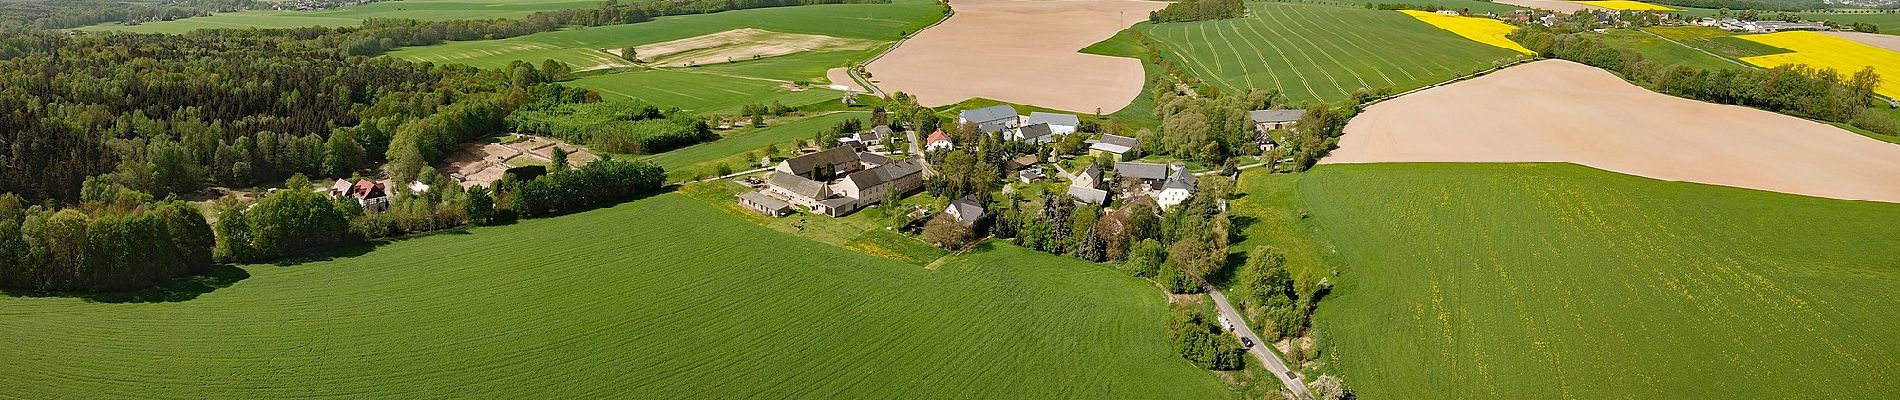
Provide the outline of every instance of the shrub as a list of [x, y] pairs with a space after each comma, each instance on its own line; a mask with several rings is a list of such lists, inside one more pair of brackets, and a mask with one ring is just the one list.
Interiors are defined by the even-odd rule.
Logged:
[[1868, 109], [1860, 113], [1849, 123], [1853, 126], [1880, 134], [1892, 136], [1900, 135], [1900, 121], [1894, 118], [1872, 109]]

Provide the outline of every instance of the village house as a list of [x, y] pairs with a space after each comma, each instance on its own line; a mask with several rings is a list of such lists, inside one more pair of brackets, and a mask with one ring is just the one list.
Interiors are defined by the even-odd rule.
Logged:
[[1016, 127], [1019, 121], [1015, 109], [1008, 105], [997, 105], [980, 108], [959, 111], [958, 124], [970, 123], [975, 125], [984, 132], [991, 133], [1002, 132]]
[[1249, 111], [1249, 117], [1253, 121], [1256, 133], [1264, 133], [1275, 130], [1289, 130], [1305, 115], [1306, 110], [1296, 109], [1266, 109]]
[[1078, 202], [1097, 205], [1103, 205], [1107, 203], [1109, 192], [1098, 188], [1103, 172], [1098, 168], [1092, 165], [1075, 175], [1068, 190], [1069, 195], [1076, 198]]
[[389, 203], [388, 192], [386, 183], [363, 179], [353, 183], [344, 179], [340, 179], [333, 184], [329, 192], [331, 198], [349, 197], [355, 199], [365, 210], [387, 210]]
[[1134, 138], [1110, 134], [1104, 134], [1101, 139], [1090, 145], [1089, 150], [1090, 155], [1099, 158], [1103, 158], [1117, 162], [1131, 160], [1140, 157], [1140, 142]]
[[1041, 168], [1027, 168], [1018, 172], [1018, 178], [1022, 183], [1027, 184], [1033, 183], [1042, 179], [1045, 177]]
[[926, 137], [924, 151], [931, 151], [948, 150], [954, 148], [953, 144], [941, 130], [936, 130]]
[[974, 194], [967, 195], [949, 204], [944, 211], [945, 214], [950, 216], [954, 221], [966, 226], [973, 226], [987, 215], [986, 209], [976, 198]]
[[846, 215], [881, 201], [890, 193], [906, 194], [922, 188], [922, 161], [916, 158], [894, 161], [882, 156], [854, 152], [847, 146], [784, 160], [780, 163], [766, 180], [766, 187], [755, 196], [741, 195], [739, 202], [748, 208], [770, 215], [785, 215], [777, 203], [762, 200], [761, 196], [791, 205], [802, 207], [812, 212], [836, 217]]
[[1055, 136], [1049, 125], [1045, 123], [1039, 123], [1022, 126], [1011, 130], [1009, 134], [1010, 139], [1033, 144], [1048, 143], [1053, 141]]
[[776, 171], [801, 177], [806, 179], [823, 181], [831, 179], [860, 170], [862, 166], [855, 150], [849, 147], [840, 146], [830, 149], [784, 160], [775, 167]]
[[756, 212], [769, 216], [776, 217], [780, 217], [788, 215], [794, 210], [790, 204], [757, 191], [742, 194], [738, 196], [740, 204]]
[[1129, 194], [1144, 194], [1153, 198], [1163, 210], [1186, 201], [1193, 194], [1196, 184], [1196, 179], [1186, 166], [1181, 164], [1168, 165], [1164, 164], [1122, 162], [1115, 165], [1117, 174], [1137, 189]]
[[1078, 117], [1072, 114], [1051, 113], [1041, 112], [1031, 112], [1024, 120], [1021, 125], [1025, 126], [1039, 124], [1046, 124], [1048, 128], [1053, 135], [1060, 136], [1075, 133], [1078, 129], [1080, 125], [1080, 121]]
[[1739, 20], [1734, 18], [1715, 19], [1711, 18], [1698, 21], [1697, 25], [1721, 28], [1725, 30], [1753, 33], [1772, 33], [1784, 31], [1803, 30], [1827, 30], [1827, 26], [1819, 22], [1756, 21]]

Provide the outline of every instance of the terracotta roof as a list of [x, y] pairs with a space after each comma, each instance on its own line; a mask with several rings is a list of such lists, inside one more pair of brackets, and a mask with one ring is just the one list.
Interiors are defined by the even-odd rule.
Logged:
[[940, 129], [931, 133], [926, 139], [926, 143], [933, 143], [941, 141], [945, 142], [949, 141], [948, 137]]

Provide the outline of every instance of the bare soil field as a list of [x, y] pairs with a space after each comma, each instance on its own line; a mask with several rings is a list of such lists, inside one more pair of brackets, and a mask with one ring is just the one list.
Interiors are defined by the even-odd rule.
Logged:
[[1599, 7], [1567, 1], [1557, 0], [1492, 0], [1497, 3], [1523, 7], [1553, 11], [1565, 13], [1572, 13], [1583, 10], [1605, 11], [1606, 9]]
[[523, 135], [508, 142], [499, 143], [472, 142], [463, 144], [435, 167], [438, 171], [459, 181], [462, 186], [486, 185], [500, 179], [510, 167], [523, 165], [549, 165], [553, 148], [558, 147], [568, 152], [569, 163], [577, 168], [599, 160], [598, 156], [585, 148], [541, 137]]
[[831, 85], [838, 85], [843, 86], [851, 90], [861, 92], [867, 92], [855, 80], [851, 78], [847, 68], [842, 67], [827, 69], [827, 77]]
[[[777, 56], [802, 52], [828, 50], [861, 50], [876, 45], [874, 41], [818, 35], [784, 33], [752, 28], [743, 28], [646, 45], [635, 48], [641, 62], [660, 67], [682, 67]], [[611, 49], [607, 51], [621, 57], [620, 50]]]
[[1142, 67], [1137, 59], [1085, 54], [1076, 51], [1112, 36], [1117, 32], [1145, 19], [1149, 12], [1163, 8], [1167, 3], [1141, 0], [951, 0], [955, 14], [941, 24], [923, 31], [866, 67], [885, 92], [901, 91], [914, 95], [925, 106], [942, 106], [977, 97], [1086, 113], [1099, 109], [1110, 114], [1128, 105], [1140, 93], [1144, 79]]
[[1820, 123], [1751, 108], [1712, 104], [1660, 94], [1630, 84], [1605, 71], [1569, 61], [1549, 60], [1513, 67], [1480, 78], [1423, 91], [1371, 106], [1348, 124], [1339, 147], [1321, 163], [1429, 162], [1570, 162], [1606, 170], [1666, 180], [1695, 182], [1839, 199], [1900, 202], [1900, 147]]
[[1822, 33], [1861, 43], [1866, 45], [1898, 52], [1900, 52], [1900, 36], [1854, 32], [1822, 32]]

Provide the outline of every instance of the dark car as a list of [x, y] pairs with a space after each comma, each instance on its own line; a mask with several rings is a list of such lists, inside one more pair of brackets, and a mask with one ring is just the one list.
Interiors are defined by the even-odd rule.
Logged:
[[1240, 337], [1241, 341], [1243, 345], [1243, 349], [1250, 348], [1255, 345], [1254, 341], [1249, 337]]

